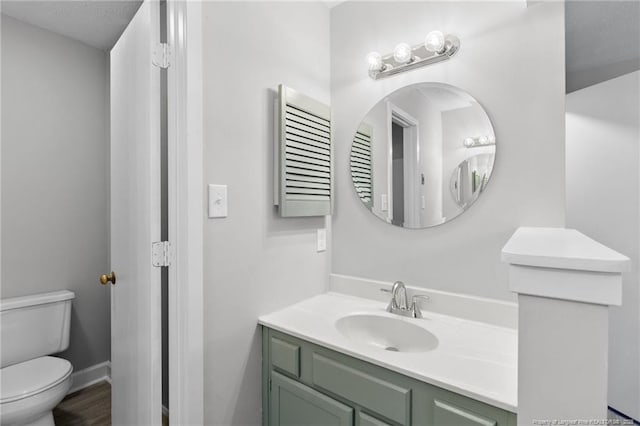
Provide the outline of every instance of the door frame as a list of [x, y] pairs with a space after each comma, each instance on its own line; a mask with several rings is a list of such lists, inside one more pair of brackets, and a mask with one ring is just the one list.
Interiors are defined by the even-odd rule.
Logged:
[[201, 2], [181, 0], [167, 0], [167, 42], [170, 48], [170, 63], [167, 74], [168, 84], [168, 171], [169, 239], [173, 253], [169, 273], [168, 309], [169, 321], [169, 423], [177, 425], [191, 425], [204, 424], [204, 417], [203, 274], [203, 238], [204, 212], [203, 208], [204, 190], [203, 180], [202, 61], [202, 17]]
[[[403, 136], [405, 149], [407, 145], [407, 141], [415, 141], [415, 150], [405, 150], [405, 153], [410, 152], [411, 159], [410, 163], [404, 162], [405, 171], [405, 175], [414, 176], [417, 172], [418, 168], [419, 148], [419, 120], [390, 101], [387, 101], [387, 171], [387, 201], [388, 205], [387, 216], [387, 222], [393, 223], [393, 160], [392, 122], [394, 122], [404, 127]], [[403, 221], [412, 223], [416, 220], [414, 219], [415, 200], [405, 196], [405, 220], [407, 210], [411, 212], [410, 220]], [[407, 192], [405, 181], [405, 195]]]

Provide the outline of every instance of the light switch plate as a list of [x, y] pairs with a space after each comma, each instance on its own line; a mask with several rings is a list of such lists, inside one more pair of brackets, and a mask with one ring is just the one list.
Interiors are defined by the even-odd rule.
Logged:
[[209, 197], [208, 204], [208, 214], [209, 218], [223, 218], [227, 217], [228, 213], [227, 185], [222, 185], [208, 184], [208, 193]]
[[388, 211], [388, 198], [387, 194], [381, 194], [381, 211]]
[[322, 229], [317, 229], [317, 251], [319, 252], [326, 251], [327, 243], [327, 241], [326, 228], [320, 228]]

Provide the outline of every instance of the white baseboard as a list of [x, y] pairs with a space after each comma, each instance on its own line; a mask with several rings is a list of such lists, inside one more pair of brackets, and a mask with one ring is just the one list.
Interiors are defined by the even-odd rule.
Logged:
[[[75, 372], [71, 374], [72, 381], [72, 385], [67, 394], [73, 393], [100, 382], [105, 381], [111, 384], [111, 365], [109, 360]], [[162, 414], [167, 417], [169, 417], [169, 409], [162, 404]]]
[[110, 376], [111, 370], [110, 361], [106, 361], [76, 372], [71, 374], [72, 384], [68, 392], [68, 394], [75, 392], [102, 381], [106, 381], [111, 382], [111, 378]]

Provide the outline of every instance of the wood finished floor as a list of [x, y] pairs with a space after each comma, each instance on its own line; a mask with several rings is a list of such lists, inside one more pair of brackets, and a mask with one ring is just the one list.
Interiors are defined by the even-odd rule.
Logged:
[[[64, 400], [53, 410], [54, 419], [56, 426], [111, 426], [111, 385], [107, 382], [101, 382], [66, 396]], [[168, 419], [163, 414], [162, 419], [162, 426], [168, 426]]]
[[[56, 426], [111, 426], [111, 385], [107, 382], [101, 382], [69, 395], [53, 410], [53, 413]], [[627, 420], [626, 419], [609, 410], [609, 419]], [[163, 414], [162, 419], [162, 426], [168, 426], [168, 419]]]

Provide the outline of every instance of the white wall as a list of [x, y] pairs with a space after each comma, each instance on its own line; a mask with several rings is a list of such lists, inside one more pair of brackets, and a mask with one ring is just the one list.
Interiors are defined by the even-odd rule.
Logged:
[[[514, 299], [508, 290], [506, 269], [500, 262], [500, 249], [518, 226], [564, 226], [564, 5], [560, 2], [550, 2], [527, 8], [524, 1], [508, 2], [346, 2], [331, 10], [331, 99], [335, 120], [337, 207], [333, 220], [332, 272], [390, 281], [401, 279], [409, 284], [503, 299]], [[364, 208], [352, 188], [348, 163], [350, 142], [359, 123], [375, 103], [399, 87], [423, 81], [448, 83], [464, 89], [483, 105], [493, 123], [498, 145], [495, 169], [488, 188], [470, 210], [447, 224], [423, 230], [407, 230], [385, 224]], [[419, 43], [432, 28], [454, 33], [461, 38], [461, 50], [449, 61], [378, 81], [368, 78], [365, 57], [371, 51], [390, 52], [398, 42]]]
[[227, 184], [229, 189], [229, 216], [225, 219], [206, 220], [204, 232], [205, 392], [205, 425], [261, 425], [261, 343], [257, 317], [324, 291], [328, 287], [329, 252], [316, 253], [316, 229], [326, 226], [324, 218], [280, 219], [274, 207], [272, 187], [273, 102], [278, 83], [282, 83], [329, 104], [329, 11], [323, 3], [227, 2], [204, 2], [203, 6], [204, 130], [204, 183]]
[[623, 275], [623, 306], [610, 308], [609, 347], [609, 405], [621, 412], [640, 420], [640, 306], [639, 273], [640, 251], [640, 151], [639, 147], [640, 137], [640, 71], [632, 73], [568, 94], [566, 101], [566, 160], [567, 226], [575, 228], [632, 259], [632, 270]]
[[62, 356], [70, 360], [77, 370], [108, 360], [110, 355], [109, 289], [99, 284], [98, 276], [108, 271], [108, 155], [108, 66], [106, 53], [73, 40], [2, 15], [2, 99], [2, 271], [1, 282], [2, 298], [66, 289], [74, 291], [77, 297], [73, 302], [70, 347]]

